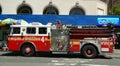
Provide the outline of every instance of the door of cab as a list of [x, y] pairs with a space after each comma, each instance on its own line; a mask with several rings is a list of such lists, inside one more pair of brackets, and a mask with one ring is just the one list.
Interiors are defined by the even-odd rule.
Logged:
[[68, 51], [69, 45], [69, 31], [66, 29], [57, 30], [59, 29], [53, 29], [51, 35], [52, 40], [51, 41], [51, 50], [54, 51], [63, 51], [61, 52], [65, 51]]

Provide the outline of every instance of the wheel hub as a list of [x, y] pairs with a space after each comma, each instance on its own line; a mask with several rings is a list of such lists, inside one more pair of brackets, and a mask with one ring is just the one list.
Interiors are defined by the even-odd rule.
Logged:
[[92, 55], [92, 50], [89, 49], [85, 52], [89, 55]]
[[26, 49], [25, 47], [25, 52], [28, 53], [32, 52], [31, 51], [31, 50], [28, 46]]

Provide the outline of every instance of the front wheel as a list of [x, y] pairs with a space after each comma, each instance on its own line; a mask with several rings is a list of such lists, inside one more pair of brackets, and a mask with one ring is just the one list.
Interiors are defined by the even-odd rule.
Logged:
[[95, 58], [97, 55], [97, 51], [95, 47], [91, 45], [88, 45], [84, 46], [82, 50], [82, 54], [87, 58]]
[[33, 56], [35, 54], [35, 50], [33, 46], [31, 45], [23, 45], [21, 49], [21, 51], [20, 51], [23, 56]]

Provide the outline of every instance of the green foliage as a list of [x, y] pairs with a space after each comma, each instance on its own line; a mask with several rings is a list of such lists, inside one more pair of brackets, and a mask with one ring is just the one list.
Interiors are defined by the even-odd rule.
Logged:
[[115, 5], [117, 6], [113, 6], [113, 8], [108, 11], [108, 14], [111, 15], [120, 15], [120, 5]]
[[0, 41], [2, 38], [2, 32], [0, 30]]
[[120, 5], [113, 7], [113, 15], [120, 15]]

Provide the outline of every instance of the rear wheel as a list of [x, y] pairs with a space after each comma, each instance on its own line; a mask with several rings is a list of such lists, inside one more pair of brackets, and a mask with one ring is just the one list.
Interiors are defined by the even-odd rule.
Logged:
[[21, 54], [24, 56], [33, 56], [35, 54], [35, 50], [33, 46], [31, 45], [23, 45], [21, 49]]
[[82, 50], [82, 54], [87, 58], [95, 58], [97, 55], [97, 51], [95, 47], [91, 45], [88, 45], [84, 46]]

